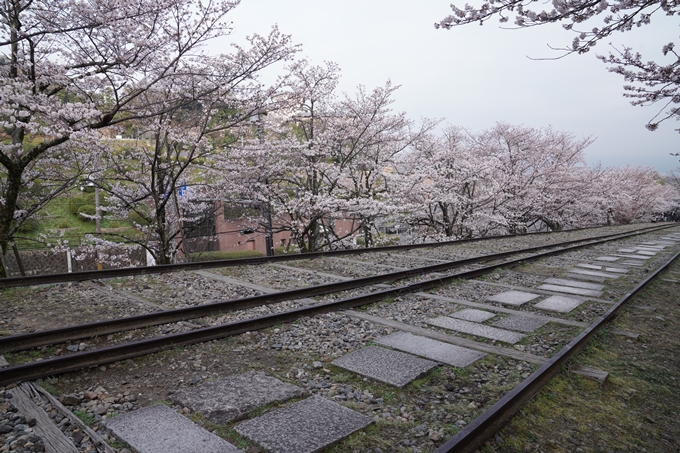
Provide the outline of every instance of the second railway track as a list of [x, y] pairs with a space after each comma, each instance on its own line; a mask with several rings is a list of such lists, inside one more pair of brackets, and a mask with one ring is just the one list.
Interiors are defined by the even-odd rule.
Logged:
[[[271, 293], [210, 304], [202, 304], [80, 326], [0, 338], [0, 349], [10, 352], [10, 361], [22, 362], [0, 371], [0, 379], [4, 384], [98, 366], [195, 342], [210, 342], [218, 338], [246, 333], [252, 339], [255, 331], [266, 328], [279, 331], [263, 335], [268, 339], [256, 341], [258, 354], [265, 348], [275, 354], [289, 353], [315, 357], [327, 373], [324, 358], [334, 358], [377, 340], [382, 335], [399, 331], [450, 344], [519, 364], [518, 379], [546, 362], [613, 305], [627, 286], [633, 286], [649, 269], [649, 262], [659, 262], [662, 249], [643, 245], [637, 258], [626, 258], [632, 241], [643, 242], [643, 234], [654, 234], [658, 241], [664, 234], [655, 228], [597, 240], [587, 245], [572, 238], [566, 249], [558, 243], [459, 260], [450, 258], [452, 254], [422, 253], [379, 255], [377, 260], [366, 254], [344, 261], [348, 271], [334, 272], [344, 262], [330, 257], [273, 268], [289, 275], [297, 272], [300, 278], [336, 278], [335, 282], [310, 288], [276, 292], [268, 291], [260, 281], [243, 282], [245, 273], [230, 271], [213, 278], [230, 284], [245, 283], [245, 292]], [[316, 346], [293, 341], [299, 335], [285, 336], [304, 326], [339, 318], [368, 332], [348, 340], [341, 338], [330, 345], [318, 339]], [[431, 324], [432, 316], [446, 316], [461, 308], [489, 312], [503, 328], [486, 325], [487, 329], [452, 332], [445, 324]], [[553, 296], [578, 302], [569, 315], [523, 303], [490, 301], [489, 297], [506, 292], [531, 293], [541, 300]], [[597, 291], [592, 289], [605, 279], [587, 270], [609, 253], [613, 261], [630, 263], [621, 265], [600, 260], [599, 265], [618, 270], [627, 282], [620, 287]], [[581, 270], [582, 295], [560, 289], [560, 278], [564, 279], [564, 263], [571, 263], [571, 269]], [[119, 297], [128, 296], [150, 312], [161, 307], [152, 297], [131, 295], [126, 281], [114, 282]], [[426, 441], [414, 443], [432, 448], [444, 441], [446, 434], [463, 426], [456, 422], [427, 434]], [[511, 321], [502, 321], [513, 316], [533, 320], [538, 330], [527, 335], [513, 328]], [[67, 345], [46, 346], [89, 338], [96, 335], [100, 338], [88, 340], [87, 351], [68, 354]], [[277, 304], [283, 304], [278, 312], [261, 316], [245, 315], [245, 310], [261, 308], [266, 312]], [[359, 279], [351, 278], [362, 271], [362, 266], [383, 270], [383, 274]], [[526, 266], [531, 270], [489, 272], [541, 259], [539, 264]], [[171, 333], [168, 327], [150, 327], [194, 319], [180, 328], [186, 332]], [[126, 344], [105, 346], [111, 340], [138, 337], [150, 337]], [[335, 314], [336, 310], [361, 306], [379, 301], [366, 310]], [[468, 405], [476, 412], [490, 402], [486, 401]], [[462, 284], [452, 284], [461, 279], [471, 279], [484, 275], [488, 277]], [[303, 323], [287, 327], [277, 327], [300, 318]], [[37, 354], [17, 350], [41, 347]], [[122, 332], [129, 329], [144, 329], [132, 335]], [[146, 280], [147, 291], [153, 294], [153, 284]], [[410, 259], [417, 267], [404, 270]], [[236, 369], [250, 368], [247, 360]], [[395, 281], [412, 279], [399, 286]], [[316, 393], [325, 396], [322, 385]], [[607, 236], [600, 229], [595, 236]], [[299, 374], [313, 376], [304, 369]], [[369, 293], [360, 288], [371, 286]], [[158, 328], [167, 335], [158, 336]], [[488, 368], [488, 357], [482, 367]], [[37, 356], [42, 360], [29, 361]], [[60, 356], [53, 355], [60, 348]]]

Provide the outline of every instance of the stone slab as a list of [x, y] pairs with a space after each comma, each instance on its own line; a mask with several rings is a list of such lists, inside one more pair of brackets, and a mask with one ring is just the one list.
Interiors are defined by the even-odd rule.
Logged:
[[569, 312], [583, 303], [582, 300], [572, 298], [564, 296], [552, 296], [534, 305], [534, 307], [545, 310], [553, 311], [561, 313], [567, 313]]
[[642, 242], [644, 243], [640, 243], [640, 245], [645, 245], [654, 246], [658, 244], [655, 242]]
[[332, 364], [352, 372], [401, 388], [439, 365], [435, 362], [419, 358], [408, 354], [375, 346], [369, 346], [348, 354], [333, 361]]
[[379, 344], [391, 347], [406, 352], [457, 367], [463, 368], [484, 357], [486, 354], [439, 341], [405, 332], [400, 331], [378, 339], [375, 341]]
[[604, 289], [605, 285], [575, 281], [566, 279], [556, 278], [549, 278], [543, 281], [546, 283], [567, 286], [585, 289], [589, 289], [597, 291], [600, 291]]
[[0, 368], [8, 367], [10, 365], [9, 363], [4, 356], [0, 355]]
[[194, 453], [230, 453], [243, 452], [231, 444], [190, 421], [163, 404], [158, 404], [104, 420], [104, 425], [116, 436], [128, 444], [140, 453], [166, 453], [171, 452]]
[[602, 268], [602, 266], [589, 264], [584, 263], [580, 263], [575, 266], [587, 269], [596, 270], [601, 270]]
[[488, 320], [496, 316], [496, 314], [487, 311], [475, 309], [465, 309], [458, 311], [451, 314], [448, 316], [469, 321], [476, 322], [483, 322]]
[[643, 266], [643, 264], [639, 262], [628, 261], [624, 261], [621, 263], [619, 264], [626, 265], [639, 267]]
[[628, 269], [617, 268], [611, 267], [606, 267], [604, 270], [608, 272], [619, 273], [624, 274], [629, 272]]
[[649, 256], [653, 256], [657, 255], [658, 252], [655, 252], [643, 250], [637, 250], [636, 253], [640, 255]]
[[610, 273], [594, 271], [585, 270], [577, 269], [570, 269], [569, 272], [577, 274], [594, 276], [598, 277], [609, 278], [618, 278], [620, 275]]
[[612, 256], [602, 256], [597, 258], [594, 260], [601, 261], [612, 262], [620, 260], [619, 259], [619, 258]]
[[655, 251], [660, 252], [664, 250], [666, 246], [637, 246], [634, 248], [638, 250], [651, 251]]
[[243, 422], [235, 427], [236, 431], [270, 453], [314, 453], [320, 451], [326, 447], [337, 442], [372, 423], [372, 419], [334, 402], [318, 396], [314, 396], [289, 406], [274, 410], [254, 419]]
[[599, 297], [603, 294], [601, 291], [597, 291], [586, 289], [564, 286], [548, 284], [545, 284], [538, 287], [538, 288], [546, 291], [550, 291], [559, 292], [578, 295], [585, 296], [595, 297]]
[[510, 305], [518, 306], [530, 301], [540, 296], [536, 294], [518, 291], [506, 291], [489, 297], [486, 299]]
[[627, 255], [620, 254], [619, 255], [615, 255], [621, 258], [632, 259], [647, 260], [651, 258], [649, 256], [635, 255], [625, 254]]
[[506, 317], [492, 324], [495, 327], [530, 333], [547, 324], [550, 321], [540, 319], [514, 315]]
[[459, 332], [505, 342], [512, 344], [517, 343], [525, 336], [518, 333], [496, 328], [458, 319], [443, 316], [425, 321], [431, 325]]
[[625, 248], [621, 249], [618, 249], [617, 252], [624, 253], [635, 253], [636, 251], [635, 249]]
[[572, 366], [569, 371], [574, 374], [576, 374], [599, 383], [601, 388], [604, 387], [610, 373], [600, 370], [581, 365], [576, 366]]
[[199, 386], [184, 388], [169, 396], [172, 402], [189, 408], [193, 411], [200, 413], [213, 423], [221, 425], [244, 418], [251, 412], [259, 407], [269, 404], [307, 396], [307, 392], [303, 389], [281, 381], [262, 372], [251, 371], [220, 380], [208, 382]]
[[570, 273], [567, 273], [566, 276], [572, 279], [577, 279], [591, 281], [595, 282], [604, 283], [605, 279], [603, 277], [599, 277], [586, 275]]
[[633, 339], [637, 339], [639, 338], [639, 334], [637, 333], [624, 330], [620, 329], [610, 329], [611, 334], [627, 337]]

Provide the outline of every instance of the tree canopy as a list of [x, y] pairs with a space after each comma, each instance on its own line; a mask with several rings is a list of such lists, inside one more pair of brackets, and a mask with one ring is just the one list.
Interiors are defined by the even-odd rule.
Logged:
[[[475, 23], [481, 24], [496, 16], [501, 23], [507, 23], [512, 19], [516, 28], [526, 28], [549, 24], [560, 23], [564, 29], [574, 33], [571, 43], [554, 49], [561, 51], [560, 57], [572, 53], [583, 54], [588, 52], [600, 42], [617, 32], [627, 32], [638, 27], [653, 26], [653, 18], [663, 15], [676, 16], [680, 10], [680, 4], [676, 1], [652, 0], [553, 0], [547, 3], [552, 6], [546, 9], [546, 3], [522, 0], [482, 0], [480, 4], [474, 5], [467, 4], [463, 7], [451, 4], [453, 14], [434, 24], [436, 28], [450, 29], [457, 26]], [[660, 107], [645, 127], [654, 131], [662, 121], [669, 119], [680, 119], [680, 110], [677, 106], [680, 101], [680, 57], [675, 50], [675, 45], [673, 41], [658, 44], [663, 56], [659, 61], [647, 60], [631, 47], [613, 48], [604, 55], [598, 55], [599, 59], [610, 65], [609, 70], [625, 77], [624, 96], [632, 99], [631, 104], [640, 106], [656, 104]]]

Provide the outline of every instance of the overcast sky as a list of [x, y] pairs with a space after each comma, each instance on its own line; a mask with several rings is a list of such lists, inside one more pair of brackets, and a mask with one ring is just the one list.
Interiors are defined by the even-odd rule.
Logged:
[[[244, 36], [255, 33], [267, 34], [273, 24], [277, 24], [281, 32], [292, 35], [293, 41], [304, 46], [301, 55], [317, 65], [327, 60], [337, 62], [342, 70], [340, 90], [351, 94], [359, 83], [370, 89], [383, 85], [388, 79], [401, 87], [395, 94], [394, 110], [405, 112], [416, 121], [421, 117], [445, 118], [444, 122], [478, 131], [488, 128], [498, 121], [534, 127], [552, 126], [556, 129], [570, 131], [578, 138], [592, 136], [598, 139], [585, 152], [590, 164], [601, 162], [603, 166], [648, 165], [662, 172], [678, 169], [680, 162], [668, 153], [680, 151], [680, 134], [673, 129], [680, 127], [676, 121], [667, 121], [654, 133], [643, 127], [659, 110], [655, 107], [634, 107], [622, 95], [623, 77], [608, 72], [595, 55], [606, 53], [609, 41], [598, 45], [590, 54], [569, 56], [560, 60], [536, 61], [528, 58], [551, 58], [561, 55], [546, 46], [564, 46], [571, 42], [573, 35], [557, 26], [545, 26], [522, 30], [502, 30], [495, 19], [482, 26], [469, 25], [448, 30], [436, 30], [433, 24], [449, 14], [451, 0], [244, 0], [230, 15], [235, 31], [230, 37], [213, 44], [211, 50], [227, 51], [229, 41], [242, 43]], [[646, 59], [660, 60], [662, 45], [678, 38], [677, 18], [652, 17], [652, 25], [613, 37], [610, 41], [620, 46], [624, 44], [641, 51]]]

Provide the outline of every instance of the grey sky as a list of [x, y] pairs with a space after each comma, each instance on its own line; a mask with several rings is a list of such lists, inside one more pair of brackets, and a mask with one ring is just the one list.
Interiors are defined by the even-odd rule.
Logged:
[[[338, 62], [342, 70], [341, 90], [351, 94], [359, 83], [370, 89], [384, 84], [387, 79], [402, 87], [395, 93], [394, 110], [404, 111], [415, 120], [421, 117], [446, 118], [445, 122], [479, 131], [501, 121], [535, 127], [551, 125], [556, 129], [570, 131], [578, 138], [591, 135], [598, 138], [585, 154], [591, 164], [600, 162], [605, 166], [636, 164], [649, 165], [662, 172], [677, 169], [680, 163], [668, 153], [680, 151], [680, 136], [674, 129], [680, 126], [676, 121], [667, 121], [655, 132], [647, 131], [643, 125], [657, 113], [657, 107], [633, 107], [622, 95], [623, 77], [608, 72], [605, 65], [595, 58], [595, 54], [605, 54], [609, 43], [600, 43], [591, 54], [569, 56], [559, 60], [537, 62], [526, 57], [549, 58], [561, 55], [547, 48], [547, 44], [559, 47], [571, 42], [573, 35], [557, 26], [546, 26], [522, 30], [501, 30], [496, 19], [481, 26], [469, 25], [448, 31], [434, 29], [433, 24], [450, 13], [449, 0], [335, 0], [243, 0], [231, 15], [235, 28], [232, 36], [213, 45], [214, 51], [230, 42], [242, 42], [244, 36], [254, 33], [266, 34], [274, 23], [303, 47], [302, 55], [317, 65], [327, 60]], [[661, 59], [661, 46], [678, 38], [677, 18], [652, 17], [652, 25], [613, 37], [611, 41], [617, 45], [627, 44], [642, 52], [646, 59]]]

